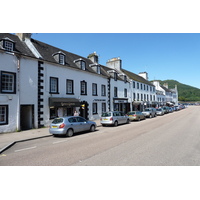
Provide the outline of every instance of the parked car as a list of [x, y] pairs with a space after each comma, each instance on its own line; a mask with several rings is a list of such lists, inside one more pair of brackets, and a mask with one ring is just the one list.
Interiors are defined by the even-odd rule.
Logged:
[[118, 126], [118, 124], [130, 123], [128, 122], [130, 122], [129, 117], [122, 112], [118, 111], [111, 111], [107, 112], [104, 112], [101, 117], [100, 120], [100, 124], [101, 122], [102, 126], [111, 125]]
[[169, 113], [169, 107], [168, 106], [164, 106], [162, 107], [165, 113], [165, 114]]
[[157, 108], [156, 110], [156, 114], [161, 116], [165, 114], [163, 109], [161, 108]]
[[82, 117], [78, 116], [67, 116], [69, 117], [65, 117], [55, 118], [52, 122], [49, 129], [49, 132], [54, 135], [65, 135], [69, 137], [73, 136], [74, 133], [85, 131], [95, 131], [96, 127], [96, 123], [92, 121], [89, 121]]
[[153, 118], [151, 117], [156, 117], [156, 109], [151, 107], [149, 108], [144, 108], [146, 109], [142, 112], [145, 116], [146, 117]]
[[141, 112], [139, 111], [130, 111], [132, 112], [128, 112], [127, 115], [128, 115], [130, 120], [133, 121], [135, 120], [140, 121], [142, 119], [146, 119], [145, 115]]

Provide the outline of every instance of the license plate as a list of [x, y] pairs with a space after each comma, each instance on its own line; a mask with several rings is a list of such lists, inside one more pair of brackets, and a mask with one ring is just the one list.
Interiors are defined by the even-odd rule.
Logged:
[[57, 128], [57, 126], [52, 126], [52, 128]]
[[107, 121], [109, 119], [104, 119], [102, 120]]

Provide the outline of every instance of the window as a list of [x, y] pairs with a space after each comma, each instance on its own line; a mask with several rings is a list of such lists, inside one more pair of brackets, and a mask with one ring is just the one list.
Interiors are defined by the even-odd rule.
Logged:
[[133, 88], [135, 88], [135, 82], [133, 80]]
[[97, 85], [98, 84], [94, 83], [92, 85], [92, 94], [93, 96], [97, 96]]
[[117, 97], [118, 95], [118, 88], [116, 87], [114, 87], [114, 97]]
[[52, 77], [50, 77], [50, 93], [57, 93], [58, 95], [58, 78]]
[[2, 71], [1, 74], [1, 93], [16, 93], [16, 75], [15, 73], [5, 72]]
[[73, 94], [74, 93], [73, 86], [73, 80], [71, 80], [67, 79], [66, 83], [66, 87], [67, 91], [65, 92], [68, 94]]
[[80, 59], [74, 60], [74, 62], [80, 69], [85, 70], [86, 70], [86, 62], [84, 60], [83, 61], [81, 57]]
[[139, 83], [137, 83], [137, 89], [139, 89]]
[[137, 101], [139, 101], [139, 92], [137, 95]]
[[97, 103], [93, 103], [93, 114], [97, 114]]
[[102, 96], [106, 96], [106, 85], [101, 85], [101, 94]]
[[85, 61], [81, 60], [81, 69], [84, 70], [86, 69], [86, 65]]
[[80, 87], [81, 91], [81, 95], [87, 95], [87, 82], [83, 81], [81, 81], [81, 89]]
[[141, 101], [143, 101], [143, 94], [141, 94]]
[[141, 91], [143, 88], [143, 84], [141, 82]]
[[56, 61], [57, 62], [60, 64], [65, 65], [65, 59], [66, 57], [64, 53], [60, 51], [58, 52], [57, 52], [52, 55]]
[[105, 112], [106, 112], [106, 103], [102, 103], [102, 113]]
[[8, 106], [6, 105], [0, 105], [0, 125], [4, 125], [8, 124]]
[[63, 54], [59, 54], [59, 63], [63, 65], [65, 64], [65, 55]]
[[4, 48], [8, 51], [13, 51], [13, 43], [9, 41], [5, 41], [4, 44]]
[[117, 74], [118, 73], [114, 72], [114, 80], [117, 81]]
[[133, 98], [134, 102], [136, 99], [136, 95], [137, 94], [133, 93]]
[[127, 89], [124, 89], [124, 97], [127, 97]]

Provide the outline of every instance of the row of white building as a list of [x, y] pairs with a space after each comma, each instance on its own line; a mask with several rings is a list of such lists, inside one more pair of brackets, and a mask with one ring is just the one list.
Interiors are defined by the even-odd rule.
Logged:
[[122, 60], [119, 58], [113, 58], [107, 61], [106, 66], [101, 65], [98, 61], [98, 57], [97, 53], [92, 53], [86, 58], [66, 51], [33, 39], [31, 38], [31, 34], [25, 33], [14, 34], [0, 33], [0, 128], [0, 133], [37, 128], [49, 125], [53, 118], [58, 116], [73, 115], [75, 110], [82, 116], [88, 119], [93, 120], [99, 119], [102, 113], [106, 111], [115, 110], [126, 112], [134, 110], [142, 110], [146, 107], [178, 104], [178, 97], [177, 86], [173, 90], [169, 89], [167, 85], [163, 86], [157, 81], [149, 82], [147, 72], [135, 74], [122, 68]]

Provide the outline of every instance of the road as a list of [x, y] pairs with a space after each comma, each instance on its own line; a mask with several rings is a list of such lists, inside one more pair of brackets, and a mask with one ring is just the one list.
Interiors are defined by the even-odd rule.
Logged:
[[78, 134], [71, 138], [63, 137], [51, 137], [18, 143], [7, 150], [0, 156], [0, 165], [3, 166], [196, 166], [200, 165], [200, 128], [199, 124], [200, 118], [200, 107], [192, 106], [183, 110], [154, 118], [115, 127], [98, 127], [96, 132]]

